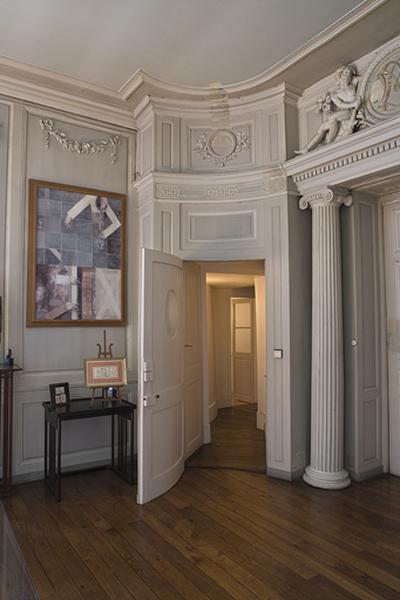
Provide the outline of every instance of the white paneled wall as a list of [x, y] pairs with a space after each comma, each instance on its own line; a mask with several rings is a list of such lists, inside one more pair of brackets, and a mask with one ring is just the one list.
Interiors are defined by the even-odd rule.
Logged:
[[[16, 362], [24, 368], [22, 374], [16, 376], [14, 414], [14, 473], [16, 477], [41, 477], [43, 472], [43, 448], [44, 438], [42, 402], [48, 400], [48, 383], [60, 381], [70, 381], [72, 396], [88, 395], [84, 387], [83, 359], [97, 354], [96, 343], [102, 340], [102, 327], [42, 328], [26, 328], [26, 290], [28, 183], [31, 178], [127, 194], [129, 190], [128, 183], [132, 178], [134, 155], [134, 136], [130, 132], [93, 124], [80, 119], [16, 103], [0, 103], [1, 141], [0, 148], [0, 227], [6, 227], [7, 236], [1, 235], [0, 256], [0, 286], [5, 285], [4, 304], [5, 346], [12, 347]], [[103, 461], [109, 458], [109, 423], [102, 418], [94, 421], [70, 424], [65, 432], [63, 462], [70, 466]], [[135, 391], [136, 349], [136, 298], [131, 281], [136, 275], [136, 225], [129, 195], [127, 228], [128, 234], [128, 326], [107, 329], [108, 339], [114, 343], [114, 353], [128, 356], [131, 397]], [[69, 152], [51, 137], [48, 149], [44, 143], [40, 122], [42, 118], [51, 118], [71, 139], [101, 141], [106, 135], [118, 134], [121, 140], [117, 162], [112, 165], [109, 153], [85, 155]], [[9, 138], [7, 141], [8, 125], [8, 110], [10, 114]]]
[[354, 192], [353, 197], [353, 206], [348, 210], [342, 212], [344, 332], [345, 372], [345, 465], [352, 477], [361, 480], [383, 471], [382, 424], [382, 400], [381, 351], [381, 304], [379, 275], [378, 208], [377, 199], [362, 192]]

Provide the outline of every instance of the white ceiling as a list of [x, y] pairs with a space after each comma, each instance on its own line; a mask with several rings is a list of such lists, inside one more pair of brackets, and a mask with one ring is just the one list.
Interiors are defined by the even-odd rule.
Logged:
[[242, 81], [260, 73], [283, 58], [355, 7], [364, 3], [359, 0], [0, 0], [0, 55], [46, 69], [118, 90], [136, 70], [142, 69], [161, 79], [189, 85], [206, 85], [213, 82], [230, 83]]

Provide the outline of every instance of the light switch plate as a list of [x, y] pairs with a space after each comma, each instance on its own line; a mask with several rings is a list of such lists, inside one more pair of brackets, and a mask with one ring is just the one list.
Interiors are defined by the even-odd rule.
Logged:
[[273, 357], [276, 359], [282, 359], [283, 357], [283, 350], [281, 349], [274, 349], [273, 352]]

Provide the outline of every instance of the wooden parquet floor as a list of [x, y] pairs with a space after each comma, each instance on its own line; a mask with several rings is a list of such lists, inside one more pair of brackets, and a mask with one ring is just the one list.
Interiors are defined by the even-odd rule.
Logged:
[[75, 475], [64, 479], [63, 500], [59, 505], [46, 491], [43, 482], [19, 485], [5, 504], [39, 593], [41, 600], [203, 600], [305, 599], [309, 600], [352, 599], [375, 600], [400, 598], [400, 478], [385, 476], [358, 484], [341, 491], [324, 491], [312, 488], [300, 481], [292, 483], [270, 479], [263, 474], [203, 468], [187, 470], [175, 487], [162, 497], [144, 506], [135, 504], [134, 490], [108, 470]]
[[263, 431], [257, 429], [256, 425], [257, 417], [257, 405], [243, 403], [230, 408], [220, 409], [217, 417], [211, 424], [211, 444], [202, 446], [186, 463], [188, 467], [200, 467], [240, 469], [257, 472], [265, 473], [266, 469], [265, 454], [265, 440]]

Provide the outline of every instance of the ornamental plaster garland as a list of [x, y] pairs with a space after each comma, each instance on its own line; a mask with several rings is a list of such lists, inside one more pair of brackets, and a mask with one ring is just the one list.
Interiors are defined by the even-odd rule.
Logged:
[[[220, 167], [225, 167], [229, 162], [238, 157], [241, 152], [249, 150], [251, 145], [250, 139], [248, 134], [245, 130], [241, 130], [236, 133], [230, 130], [224, 129], [220, 129], [210, 135], [204, 132], [196, 139], [193, 148], [204, 160], [210, 160]], [[228, 150], [226, 153], [218, 149], [217, 139], [222, 137], [226, 138]]]
[[114, 164], [117, 162], [120, 142], [120, 137], [117, 135], [112, 135], [107, 139], [99, 141], [101, 142], [87, 141], [81, 141], [70, 139], [65, 132], [57, 128], [53, 120], [49, 119], [40, 119], [40, 126], [43, 131], [44, 141], [44, 145], [46, 149], [49, 148], [50, 138], [52, 137], [66, 150], [74, 153], [86, 155], [93, 154], [100, 154], [110, 147], [111, 151], [111, 163]]

